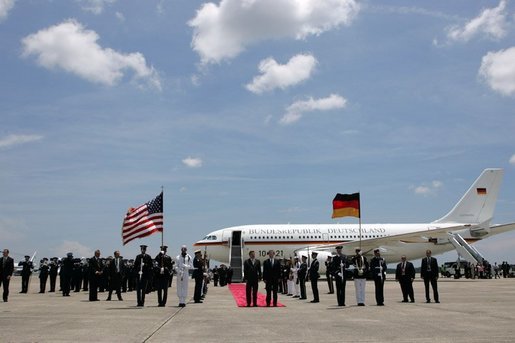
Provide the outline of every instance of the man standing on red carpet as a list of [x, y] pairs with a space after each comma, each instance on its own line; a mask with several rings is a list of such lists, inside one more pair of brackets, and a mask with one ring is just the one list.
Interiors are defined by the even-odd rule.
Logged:
[[274, 258], [275, 254], [275, 250], [270, 250], [268, 253], [269, 258], [266, 259], [263, 264], [263, 279], [266, 284], [266, 289], [267, 293], [266, 300], [267, 307], [269, 307], [272, 296], [273, 294], [273, 306], [276, 307], [277, 303], [278, 283], [281, 276], [281, 266], [279, 261]]
[[262, 278], [260, 261], [255, 258], [255, 252], [250, 250], [249, 255], [249, 259], [245, 260], [244, 265], [244, 280], [246, 283], [246, 295], [247, 307], [251, 307], [251, 299], [255, 308], [257, 305], [258, 281]]

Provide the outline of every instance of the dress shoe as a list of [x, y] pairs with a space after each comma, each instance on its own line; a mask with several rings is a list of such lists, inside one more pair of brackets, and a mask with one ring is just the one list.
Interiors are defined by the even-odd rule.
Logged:
[[415, 303], [415, 301], [413, 300], [411, 300], [410, 303]]
[[204, 303], [201, 301], [196, 301], [193, 303]]
[[187, 305], [185, 303], [181, 303], [180, 302], [179, 307], [184, 307]]
[[365, 306], [365, 304], [363, 303], [358, 303], [358, 306]]
[[317, 303], [320, 301], [318, 300], [314, 300], [310, 301], [310, 303]]
[[119, 301], [123, 301], [123, 298], [121, 297], [118, 298]]
[[254, 304], [253, 307], [258, 307], [258, 305], [256, 304]]
[[340, 304], [337, 306], [347, 306], [344, 304]]
[[440, 303], [439, 300], [436, 300], [435, 303]]
[[384, 304], [382, 303], [378, 303], [377, 306], [384, 306]]
[[426, 300], [426, 303], [430, 303], [432, 301], [430, 300]]
[[297, 295], [293, 296], [293, 298], [300, 298], [298, 297], [300, 296]]
[[165, 307], [165, 305], [163, 304], [159, 304], [158, 307]]
[[111, 298], [107, 298], [106, 301], [111, 301]]
[[402, 300], [403, 303], [407, 303], [409, 301], [407, 300]]

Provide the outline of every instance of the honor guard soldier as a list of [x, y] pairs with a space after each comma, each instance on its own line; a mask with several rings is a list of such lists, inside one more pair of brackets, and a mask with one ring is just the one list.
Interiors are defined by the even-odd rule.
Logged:
[[194, 296], [194, 303], [202, 303], [201, 299], [202, 293], [202, 287], [204, 278], [203, 265], [203, 260], [201, 254], [201, 250], [196, 250], [194, 253], [193, 265], [194, 271], [193, 269], [192, 277], [195, 281]]
[[56, 282], [59, 267], [58, 264], [58, 258], [56, 257], [52, 257], [49, 266], [50, 288], [49, 292], [55, 292]]
[[437, 259], [431, 256], [431, 250], [426, 250], [426, 258], [422, 258], [420, 272], [422, 277], [424, 281], [426, 300], [427, 304], [431, 302], [429, 291], [429, 285], [430, 283], [433, 290], [434, 300], [437, 303], [439, 303], [439, 297], [437, 285], [437, 281], [439, 276], [439, 268], [438, 264]]
[[281, 275], [281, 266], [279, 261], [274, 258], [275, 254], [275, 250], [269, 250], [268, 254], [269, 258], [264, 261], [263, 266], [263, 279], [266, 285], [266, 289], [267, 293], [266, 298], [266, 305], [268, 308], [273, 297], [273, 306], [276, 307], [278, 298], [278, 285], [280, 281]]
[[121, 294], [122, 280], [125, 273], [125, 266], [122, 258], [119, 251], [114, 251], [114, 258], [111, 260], [107, 270], [109, 277], [109, 292], [106, 301], [110, 301], [112, 295], [113, 289], [116, 294], [119, 301], [123, 301]]
[[22, 277], [22, 285], [21, 283], [22, 288], [20, 292], [21, 293], [26, 293], [28, 292], [30, 277], [32, 273], [33, 267], [34, 269], [33, 264], [30, 260], [30, 256], [26, 255], [24, 261], [20, 261], [18, 265], [22, 267], [21, 275]]
[[370, 262], [370, 267], [372, 274], [375, 286], [375, 295], [377, 306], [384, 306], [384, 283], [386, 275], [386, 263], [384, 259], [380, 255], [380, 249], [374, 249], [374, 256]]
[[413, 286], [412, 284], [415, 278], [415, 274], [416, 274], [414, 266], [411, 262], [407, 261], [404, 254], [401, 258], [401, 262], [397, 265], [396, 270], [396, 281], [398, 281], [400, 285], [403, 297], [402, 302], [408, 302], [408, 296], [410, 299], [411, 303], [415, 303], [414, 296]]
[[61, 288], [63, 296], [70, 296], [71, 278], [72, 278], [73, 268], [74, 263], [73, 260], [73, 255], [70, 251], [66, 256], [67, 257], [62, 259], [61, 263], [60, 274], [60, 278]]
[[342, 253], [343, 246], [336, 246], [336, 256], [333, 257], [331, 265], [331, 271], [333, 275], [335, 280], [336, 292], [338, 306], [345, 306], [345, 299], [346, 277], [347, 279], [346, 271], [348, 266], [347, 261], [347, 256]]
[[328, 285], [329, 290], [328, 294], [334, 294], [334, 285], [333, 280], [334, 278], [332, 274], [331, 275], [332, 256], [329, 255], [327, 258], [326, 262], [325, 260], [326, 272], [326, 278]]
[[258, 283], [262, 276], [261, 273], [261, 268], [260, 261], [255, 258], [255, 253], [252, 249], [249, 253], [249, 259], [245, 260], [244, 265], [244, 282], [246, 282], [246, 295], [247, 307], [250, 307], [252, 301], [253, 307], [258, 307], [257, 303]]
[[307, 276], [307, 269], [308, 271], [307, 262], [307, 256], [303, 255], [301, 257], [302, 262], [300, 264], [298, 272], [298, 276], [300, 291], [300, 300], [306, 300], [307, 298], [305, 284]]
[[91, 258], [89, 263], [90, 267], [90, 275], [89, 279], [90, 283], [89, 288], [89, 301], [99, 301], [98, 296], [99, 285], [101, 281], [101, 279], [103, 272], [104, 266], [100, 258], [100, 250], [96, 250], [93, 257]]
[[147, 245], [140, 245], [141, 254], [137, 255], [134, 264], [134, 269], [137, 274], [136, 293], [137, 291], [137, 307], [143, 307], [145, 300], [145, 296], [148, 284], [151, 278], [153, 262], [151, 257], [146, 253]]
[[44, 257], [41, 261], [39, 271], [40, 286], [40, 290], [39, 293], [45, 293], [47, 278], [48, 280], [49, 271], [48, 258]]
[[169, 280], [171, 276], [172, 272], [172, 261], [171, 257], [166, 254], [167, 250], [167, 246], [161, 246], [161, 252], [156, 256], [155, 260], [157, 263], [158, 268], [157, 283], [158, 306], [163, 308], [166, 304], [169, 284]]
[[354, 267], [354, 279], [356, 295], [357, 302], [358, 306], [365, 306], [365, 297], [366, 277], [369, 267], [368, 262], [365, 256], [363, 256], [360, 248], [356, 248], [355, 251], [356, 253], [352, 260]]
[[181, 248], [181, 254], [178, 255], [176, 259], [177, 261], [177, 295], [179, 299], [179, 307], [186, 307], [186, 300], [188, 293], [189, 269], [193, 268], [191, 255], [187, 254], [187, 248], [184, 244]]
[[312, 261], [310, 267], [309, 266], [308, 276], [311, 282], [311, 284], [313, 295], [313, 299], [310, 303], [318, 303], [319, 301], [318, 283], [318, 279], [320, 276], [318, 272], [319, 270], [319, 262], [317, 259], [318, 252], [312, 252], [311, 257], [312, 255]]
[[9, 255], [9, 250], [4, 248], [3, 253], [2, 260], [0, 264], [0, 282], [3, 288], [3, 301], [8, 303], [9, 287], [10, 282], [14, 269], [14, 261]]

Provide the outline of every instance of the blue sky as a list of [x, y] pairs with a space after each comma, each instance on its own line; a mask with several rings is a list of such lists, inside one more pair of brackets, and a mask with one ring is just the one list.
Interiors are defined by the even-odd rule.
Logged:
[[[452, 207], [485, 167], [500, 167], [506, 169], [494, 223], [515, 222], [515, 3], [508, 1], [428, 1], [276, 0], [171, 1], [74, 0], [0, 0], [0, 243], [17, 258], [38, 249], [38, 256], [61, 256], [72, 250], [76, 256], [90, 256], [97, 247], [106, 256], [119, 248], [125, 257], [135, 256], [141, 243], [148, 244], [150, 254], [158, 254], [159, 234], [121, 246], [120, 227], [127, 208], [137, 206], [155, 197], [164, 186], [165, 242], [174, 256], [183, 243], [189, 246], [209, 232], [228, 226], [261, 223], [331, 223], [331, 201], [336, 193], [361, 192], [363, 223], [427, 222], [441, 217]], [[510, 233], [481, 242], [477, 247], [491, 260], [515, 260], [515, 234]]]

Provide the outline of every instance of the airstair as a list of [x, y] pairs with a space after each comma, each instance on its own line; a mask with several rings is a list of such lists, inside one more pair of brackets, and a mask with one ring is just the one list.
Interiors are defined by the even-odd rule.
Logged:
[[476, 264], [482, 264], [485, 259], [481, 253], [476, 249], [466, 242], [460, 234], [456, 233], [448, 233], [449, 237], [448, 236], [449, 241], [455, 248], [459, 255], [469, 262]]
[[241, 231], [233, 231], [232, 236], [230, 242], [230, 258], [229, 260], [231, 269], [233, 270], [232, 282], [242, 282], [243, 278], [242, 265], [242, 248]]

